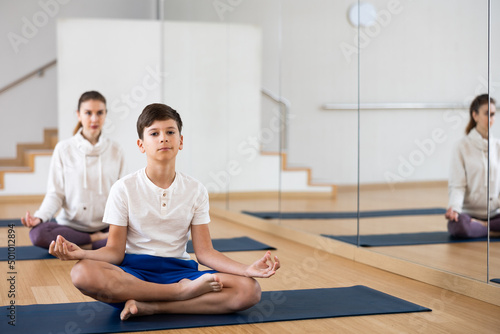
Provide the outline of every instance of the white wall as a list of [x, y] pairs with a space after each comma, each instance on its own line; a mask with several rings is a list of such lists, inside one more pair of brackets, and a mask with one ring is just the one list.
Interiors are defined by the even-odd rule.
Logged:
[[[4, 87], [28, 73], [56, 59], [56, 23], [59, 18], [76, 17], [146, 19], [156, 19], [156, 1], [152, 0], [24, 0], [22, 1], [0, 1], [0, 51], [0, 87]], [[42, 77], [35, 77], [16, 87], [0, 95], [0, 140], [2, 144], [0, 148], [0, 158], [9, 158], [15, 156], [16, 143], [21, 142], [40, 142], [43, 138], [43, 128], [57, 128], [57, 69], [53, 67]], [[66, 112], [71, 113], [76, 109], [77, 97]]]
[[0, 141], [3, 143], [0, 146], [0, 159], [15, 158], [17, 153], [16, 143], [39, 143], [43, 142], [43, 130], [48, 128], [57, 129], [57, 92], [56, 88], [57, 72], [56, 67], [52, 67], [47, 69], [42, 77], [34, 77], [0, 95]]
[[[130, 171], [138, 169], [145, 161], [136, 146], [137, 135], [135, 128], [135, 121], [145, 105], [159, 101], [161, 96], [160, 49], [160, 23], [156, 21], [61, 19], [58, 23], [58, 45], [59, 73], [58, 79], [59, 105], [58, 129], [61, 139], [69, 138], [77, 121], [76, 113], [68, 113], [67, 110], [71, 110], [82, 92], [92, 89], [100, 91], [107, 99], [108, 113], [104, 130], [105, 134], [120, 143], [127, 152], [126, 161]], [[78, 46], [87, 45], [83, 49]]]

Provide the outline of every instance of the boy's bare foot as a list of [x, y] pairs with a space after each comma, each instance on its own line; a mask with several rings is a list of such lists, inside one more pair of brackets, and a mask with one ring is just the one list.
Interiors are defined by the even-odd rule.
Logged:
[[214, 274], [205, 274], [194, 280], [182, 279], [179, 283], [181, 287], [180, 300], [190, 299], [209, 292], [221, 292], [223, 285], [218, 276]]
[[150, 307], [149, 303], [145, 302], [140, 302], [133, 300], [128, 300], [125, 304], [125, 305], [120, 315], [120, 319], [122, 320], [126, 320], [130, 318], [131, 317], [139, 316], [148, 315], [154, 314], [154, 311], [152, 307]]
[[91, 242], [93, 242], [106, 239], [107, 237], [108, 239], [109, 232], [101, 232], [100, 231], [90, 234], [91, 240]]
[[[182, 279], [179, 283], [181, 291], [180, 293], [179, 300], [185, 300], [193, 298], [209, 292], [221, 292], [223, 285], [218, 276], [214, 274], [205, 274], [194, 280], [186, 279]], [[121, 320], [126, 320], [131, 317], [147, 315], [150, 315], [155, 313], [154, 309], [155, 303], [149, 302], [141, 302], [134, 300], [128, 300], [125, 305], [120, 315]]]
[[[179, 280], [180, 289], [179, 300], [185, 300], [197, 297], [208, 292], [221, 292], [223, 285], [218, 276], [214, 274], [205, 274], [194, 280], [186, 279]], [[120, 315], [121, 320], [126, 320], [131, 317], [155, 314], [155, 303], [151, 302], [141, 302], [134, 300], [128, 300], [125, 305]]]

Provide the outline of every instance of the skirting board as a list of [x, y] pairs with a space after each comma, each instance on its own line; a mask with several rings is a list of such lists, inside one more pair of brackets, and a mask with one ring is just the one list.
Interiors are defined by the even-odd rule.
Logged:
[[260, 191], [256, 192], [239, 192], [217, 193], [210, 193], [208, 197], [212, 200], [226, 200], [227, 198], [232, 199], [274, 199], [278, 200], [279, 198], [284, 199], [301, 199], [305, 198], [310, 199], [335, 199], [336, 195], [333, 191], [331, 192], [289, 192], [267, 191]]
[[45, 194], [40, 194], [42, 195], [8, 195], [4, 196], [0, 195], [0, 203], [3, 204], [7, 204], [11, 203], [14, 204], [33, 203], [37, 203], [39, 204], [43, 201]]
[[[438, 180], [436, 181], [420, 181], [406, 182], [384, 183], [372, 183], [360, 184], [359, 189], [361, 192], [363, 191], [392, 190], [414, 189], [427, 188], [443, 188], [447, 189], [448, 185], [448, 180]], [[357, 185], [338, 185], [338, 192], [356, 192], [358, 188]]]
[[[335, 199], [338, 195], [338, 193], [349, 193], [356, 192], [358, 189], [357, 185], [338, 185], [330, 192], [294, 192], [265, 191], [243, 192], [209, 193], [209, 195], [211, 200], [224, 200], [228, 197], [231, 199], [271, 199], [275, 198], [288, 199], [302, 199], [300, 198], [312, 199], [316, 198], [321, 199]], [[368, 184], [361, 184], [359, 188], [362, 191], [386, 190], [391, 189], [439, 188], [447, 188], [448, 181], [422, 181], [420, 182], [403, 182], [391, 184], [384, 183]]]
[[214, 207], [210, 209], [210, 216], [236, 223], [315, 248], [319, 251], [323, 251], [380, 269], [448, 290], [495, 305], [500, 306], [500, 289], [497, 285], [472, 279], [419, 264], [396, 258], [335, 240], [300, 231], [236, 212], [229, 211]]

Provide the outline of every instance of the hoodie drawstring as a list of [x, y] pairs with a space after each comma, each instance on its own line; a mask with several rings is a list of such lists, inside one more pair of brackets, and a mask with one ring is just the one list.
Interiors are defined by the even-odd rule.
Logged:
[[103, 188], [102, 183], [102, 166], [101, 155], [98, 156], [98, 160], [99, 178], [99, 195], [102, 195]]
[[83, 188], [86, 189], [88, 188], [87, 183], [87, 156], [84, 152], [83, 157], [84, 155], [83, 162]]

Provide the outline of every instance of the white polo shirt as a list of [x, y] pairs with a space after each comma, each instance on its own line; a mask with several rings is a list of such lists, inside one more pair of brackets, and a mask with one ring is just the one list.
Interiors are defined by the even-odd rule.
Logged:
[[106, 205], [103, 221], [106, 223], [121, 226], [128, 226], [126, 248], [126, 253], [133, 254], [144, 254], [165, 257], [171, 257], [185, 259], [191, 259], [186, 249], [191, 226], [210, 223], [208, 194], [206, 189], [198, 180], [177, 171], [175, 178], [169, 189], [163, 189], [155, 185], [147, 176], [144, 168], [119, 179], [111, 189]]

